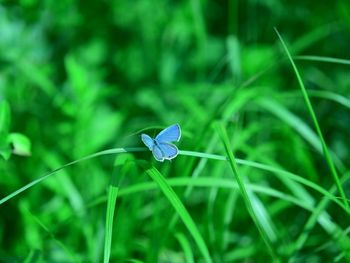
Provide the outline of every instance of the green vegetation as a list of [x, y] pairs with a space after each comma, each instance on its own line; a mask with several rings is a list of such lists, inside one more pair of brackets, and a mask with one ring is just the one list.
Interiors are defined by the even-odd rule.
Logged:
[[[47, 262], [189, 262], [350, 262], [350, 187], [350, 97], [349, 50], [350, 8], [346, 0], [336, 0], [326, 6], [310, 0], [297, 3], [282, 3], [276, 0], [264, 1], [116, 1], [52, 1], [22, 0], [0, 2], [0, 247], [0, 262], [42, 263]], [[173, 161], [157, 162], [140, 140], [142, 131], [152, 136], [173, 123], [181, 124], [182, 138], [178, 144], [179, 154]]]

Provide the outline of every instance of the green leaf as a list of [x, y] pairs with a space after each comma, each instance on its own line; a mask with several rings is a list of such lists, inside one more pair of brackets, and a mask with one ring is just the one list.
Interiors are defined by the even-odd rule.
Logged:
[[8, 160], [10, 158], [11, 154], [11, 147], [8, 145], [3, 145], [5, 146], [1, 146], [0, 149], [0, 155], [6, 160]]
[[12, 145], [13, 149], [13, 153], [17, 155], [23, 156], [27, 156], [31, 155], [31, 143], [29, 139], [24, 135], [19, 133], [11, 133], [9, 136], [9, 141]]

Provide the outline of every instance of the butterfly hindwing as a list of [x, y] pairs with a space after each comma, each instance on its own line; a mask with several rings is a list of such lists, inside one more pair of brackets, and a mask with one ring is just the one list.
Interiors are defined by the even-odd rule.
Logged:
[[181, 132], [179, 124], [175, 124], [168, 127], [163, 130], [157, 135], [155, 139], [158, 142], [156, 143], [170, 142], [179, 141], [181, 136]]
[[162, 162], [163, 162], [165, 158], [164, 159], [163, 153], [160, 148], [161, 147], [159, 147], [156, 145], [155, 144], [152, 150], [152, 153], [156, 160]]
[[146, 134], [141, 134], [141, 138], [143, 142], [149, 149], [150, 150], [152, 151], [155, 144], [154, 143], [154, 139], [153, 139], [149, 136]]
[[178, 155], [178, 148], [174, 145], [170, 143], [159, 143], [157, 146], [159, 147], [162, 153], [164, 159], [170, 160], [174, 158]]

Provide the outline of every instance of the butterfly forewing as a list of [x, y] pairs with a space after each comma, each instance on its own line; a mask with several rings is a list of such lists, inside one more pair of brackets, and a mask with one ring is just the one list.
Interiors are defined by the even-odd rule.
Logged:
[[146, 134], [141, 134], [141, 138], [143, 142], [149, 149], [150, 150], [152, 151], [155, 144], [154, 143], [154, 139], [153, 139], [149, 136]]
[[181, 136], [181, 132], [180, 127], [178, 124], [174, 124], [174, 125], [168, 127], [163, 130], [157, 135], [155, 139], [157, 142], [158, 143], [170, 142], [179, 141]]

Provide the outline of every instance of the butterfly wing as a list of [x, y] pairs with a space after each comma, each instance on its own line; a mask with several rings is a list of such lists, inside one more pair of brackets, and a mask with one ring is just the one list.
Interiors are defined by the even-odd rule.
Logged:
[[149, 149], [151, 151], [153, 150], [155, 143], [154, 144], [154, 139], [153, 139], [149, 136], [146, 134], [141, 134], [141, 138], [143, 142]]
[[156, 146], [156, 148], [157, 146], [160, 150], [164, 159], [170, 160], [174, 158], [178, 155], [178, 148], [174, 145], [170, 143], [161, 143]]
[[163, 162], [165, 158], [164, 157], [163, 153], [159, 146], [155, 145], [154, 146], [152, 152], [152, 153], [154, 157], [157, 161]]
[[179, 141], [181, 136], [181, 132], [179, 124], [175, 124], [168, 127], [163, 130], [157, 135], [155, 139], [159, 144], [165, 142], [170, 142]]

